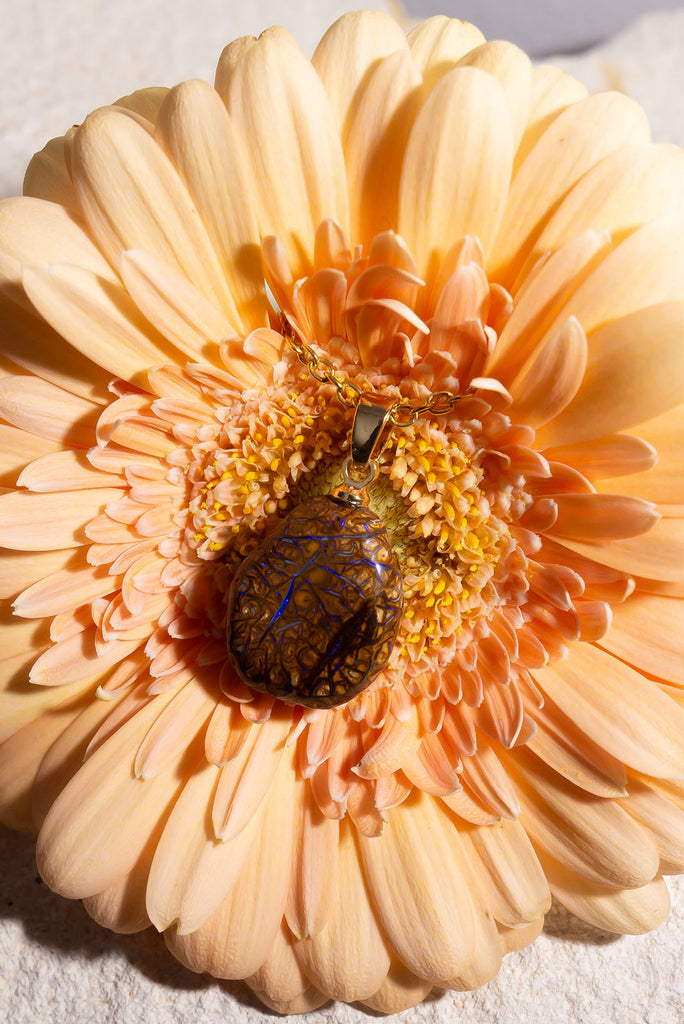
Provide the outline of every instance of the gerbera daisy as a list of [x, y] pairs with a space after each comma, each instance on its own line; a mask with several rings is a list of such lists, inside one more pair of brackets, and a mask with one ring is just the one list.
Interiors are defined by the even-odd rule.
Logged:
[[[176, 956], [194, 970], [245, 980], [264, 1002], [283, 1013], [312, 1009], [332, 997], [395, 1013], [437, 988], [475, 988], [496, 975], [502, 956], [536, 938], [553, 894], [575, 914], [609, 931], [637, 933], [657, 926], [669, 912], [663, 874], [684, 872], [684, 344], [684, 153], [652, 143], [642, 109], [617, 92], [588, 97], [578, 82], [459, 21], [433, 17], [406, 36], [387, 15], [358, 11], [328, 30], [310, 63], [282, 28], [235, 41], [221, 54], [214, 87], [200, 81], [137, 93], [95, 113], [33, 158], [23, 197], [0, 202], [0, 379], [2, 670], [0, 677], [0, 804], [5, 822], [38, 831], [38, 862], [45, 881], [114, 931], [157, 927]], [[333, 490], [347, 455], [353, 414], [293, 351], [303, 345], [327, 361], [344, 387], [427, 411], [392, 431], [369, 496], [395, 551], [403, 581], [404, 607], [390, 658], [364, 691], [334, 708], [286, 703], [240, 679], [226, 640], [227, 601], [235, 575], [291, 510]]]

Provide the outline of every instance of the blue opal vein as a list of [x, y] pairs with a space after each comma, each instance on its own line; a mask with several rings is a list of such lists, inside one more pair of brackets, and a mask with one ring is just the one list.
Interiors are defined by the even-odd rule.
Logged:
[[241, 565], [232, 582], [228, 599], [227, 646], [238, 674], [252, 688], [291, 703], [314, 707], [330, 707], [342, 704], [368, 686], [387, 663], [399, 627], [403, 602], [402, 581], [398, 563], [381, 520], [368, 507], [359, 507], [331, 497], [321, 497], [296, 507], [269, 537]]

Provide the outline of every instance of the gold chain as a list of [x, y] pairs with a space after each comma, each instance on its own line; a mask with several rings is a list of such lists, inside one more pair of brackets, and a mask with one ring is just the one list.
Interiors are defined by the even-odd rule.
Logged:
[[[339, 401], [348, 408], [356, 408], [364, 393], [362, 387], [352, 381], [342, 378], [332, 363], [326, 356], [320, 355], [309, 345], [300, 339], [285, 316], [281, 313], [282, 334], [299, 361], [307, 370], [313, 379], [322, 384], [329, 384], [335, 387]], [[402, 428], [411, 426], [423, 415], [430, 414], [437, 416], [448, 415], [461, 400], [475, 392], [470, 386], [463, 394], [456, 395], [447, 391], [435, 391], [424, 404], [416, 405], [406, 400], [398, 400], [392, 407], [388, 420], [392, 425]]]

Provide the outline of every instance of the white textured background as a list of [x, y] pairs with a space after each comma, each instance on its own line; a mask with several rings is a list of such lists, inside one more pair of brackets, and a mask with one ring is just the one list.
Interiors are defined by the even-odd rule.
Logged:
[[[276, 21], [293, 30], [308, 54], [327, 25], [347, 7], [333, 0], [256, 0], [239, 6], [232, 0], [75, 0], [30, 0], [20, 6], [13, 0], [0, 0], [0, 195], [20, 192], [23, 170], [32, 152], [97, 106], [149, 83], [171, 85], [187, 77], [213, 78], [213, 66], [223, 45], [238, 34], [256, 33]], [[93, 924], [79, 904], [54, 896], [36, 879], [32, 840], [0, 828], [0, 1020], [9, 1024], [151, 1024], [272, 1022], [277, 1019], [261, 1010], [245, 986], [192, 975], [175, 963], [152, 931], [129, 937], [115, 936]], [[671, 884], [674, 909], [664, 928], [646, 937], [616, 939], [582, 924], [557, 907], [549, 916], [544, 934], [530, 949], [507, 957], [498, 979], [476, 993], [449, 993], [389, 1019], [407, 1024], [550, 1024], [684, 1024], [684, 881]], [[630, 27], [596, 52], [557, 60], [593, 89], [621, 88], [646, 106], [656, 140], [684, 143], [684, 8], [656, 14]], [[303, 1024], [356, 1024], [374, 1018], [357, 1008], [334, 1004], [297, 1019]], [[529, 2], [541, 10], [536, 37], [552, 19], [555, 3]], [[499, 1], [503, 25], [487, 27], [491, 36], [504, 36], [504, 17], [521, 4]], [[387, 8], [391, 0], [367, 0], [367, 7]], [[577, 6], [569, 1], [563, 8], [578, 20]], [[490, 15], [494, 3], [479, 0]], [[454, 2], [449, 13], [466, 13]]]

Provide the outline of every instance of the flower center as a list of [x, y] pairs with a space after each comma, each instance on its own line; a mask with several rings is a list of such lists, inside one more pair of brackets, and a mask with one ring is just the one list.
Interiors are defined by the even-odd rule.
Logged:
[[[405, 674], [419, 674], [450, 663], [456, 651], [468, 645], [480, 623], [509, 596], [499, 577], [501, 567], [515, 546], [509, 527], [530, 504], [519, 480], [505, 480], [505, 460], [491, 453], [492, 437], [506, 430], [508, 423], [481, 400], [472, 399], [440, 419], [423, 417], [407, 428], [394, 428], [380, 460], [380, 476], [369, 489], [370, 506], [385, 526], [403, 574], [404, 610], [397, 640], [384, 676], [386, 684]], [[216, 415], [221, 421], [212, 438], [200, 433], [192, 450], [190, 516], [185, 539], [201, 561], [216, 562], [224, 588], [247, 556], [274, 530], [282, 518], [298, 505], [329, 493], [342, 482], [341, 467], [348, 450], [353, 413], [339, 404], [331, 391], [312, 380], [287, 352], [277, 369], [278, 386], [227, 395]], [[383, 393], [401, 396], [403, 380], [399, 375], [384, 374]], [[343, 365], [341, 375], [364, 381], [357, 365]]]
[[345, 410], [330, 400], [313, 381], [305, 381], [293, 364], [284, 371], [281, 385], [266, 392], [259, 390], [247, 391], [228, 399], [220, 411], [222, 424], [210, 442], [200, 439], [193, 449], [194, 462], [190, 474], [194, 489], [188, 506], [192, 517], [190, 542], [200, 557], [208, 560], [220, 558], [236, 565], [250, 552], [269, 528], [298, 502], [298, 489], [312, 474], [318, 475], [337, 458], [340, 463], [348, 442]]

